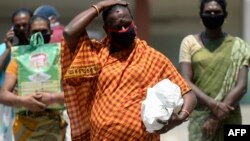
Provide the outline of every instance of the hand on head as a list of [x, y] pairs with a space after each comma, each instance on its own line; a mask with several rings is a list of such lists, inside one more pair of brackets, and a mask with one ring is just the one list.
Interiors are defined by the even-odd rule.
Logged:
[[107, 7], [119, 4], [120, 5], [125, 5], [125, 6], [129, 4], [128, 2], [121, 0], [105, 0], [98, 2], [101, 3], [104, 8], [108, 8]]

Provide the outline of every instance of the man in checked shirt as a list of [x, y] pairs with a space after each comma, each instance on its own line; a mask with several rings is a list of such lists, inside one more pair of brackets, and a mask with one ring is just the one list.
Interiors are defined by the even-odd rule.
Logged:
[[[94, 141], [110, 141], [114, 140], [123, 141], [131, 140], [135, 141], [154, 140], [159, 140], [159, 135], [168, 131], [186, 120], [196, 104], [196, 98], [188, 85], [177, 71], [168, 58], [159, 52], [147, 45], [147, 43], [136, 36], [136, 27], [126, 1], [114, 0], [105, 0], [93, 5], [73, 18], [69, 24], [65, 27], [64, 34], [65, 41], [62, 46], [62, 69], [65, 98], [66, 103], [71, 125], [72, 140], [83, 141], [89, 140]], [[141, 117], [141, 104], [146, 96], [146, 89], [154, 85], [162, 79], [169, 79], [180, 87], [184, 102], [181, 111], [177, 114], [173, 114], [168, 124], [164, 125], [163, 128], [150, 134], [146, 130]], [[98, 16], [101, 11], [104, 23], [104, 29], [107, 35], [102, 41], [90, 40], [86, 31], [86, 27]]]

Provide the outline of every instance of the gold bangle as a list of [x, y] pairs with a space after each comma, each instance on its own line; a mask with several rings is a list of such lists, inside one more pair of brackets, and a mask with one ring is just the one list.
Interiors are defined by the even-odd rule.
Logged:
[[97, 6], [95, 5], [90, 6], [96, 9], [95, 10], [97, 11], [97, 16], [98, 16], [100, 12]]
[[188, 111], [183, 109], [182, 111], [181, 109], [181, 112], [185, 112], [188, 116], [189, 117], [190, 116], [190, 112], [188, 112]]
[[188, 121], [189, 120], [190, 112], [188, 112], [188, 111], [183, 109], [183, 110], [180, 111], [183, 112], [187, 114], [187, 116], [184, 121]]

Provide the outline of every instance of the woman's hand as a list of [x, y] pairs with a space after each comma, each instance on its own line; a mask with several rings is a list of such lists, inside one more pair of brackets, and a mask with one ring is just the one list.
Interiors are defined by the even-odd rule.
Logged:
[[38, 100], [41, 102], [47, 105], [47, 106], [51, 105], [55, 103], [60, 104], [64, 104], [64, 94], [62, 93], [53, 93], [43, 92], [39, 92], [35, 94], [40, 97], [42, 97]]
[[46, 106], [47, 105], [41, 102], [40, 103], [40, 99], [43, 97], [40, 95], [38, 95], [34, 93], [35, 94], [25, 95], [27, 96], [23, 96], [19, 97], [21, 98], [21, 105], [28, 109], [29, 110], [35, 112], [39, 112], [45, 110]]
[[39, 92], [35, 94], [40, 97], [42, 97], [38, 100], [41, 102], [47, 105], [48, 106], [54, 103], [54, 101], [55, 103], [53, 94], [45, 92]]
[[203, 135], [208, 138], [215, 135], [217, 130], [219, 126], [219, 121], [216, 117], [212, 116], [210, 116], [204, 123], [202, 129]]
[[220, 120], [222, 120], [228, 117], [231, 111], [234, 110], [234, 107], [231, 106], [222, 102], [216, 102], [216, 103], [215, 107], [212, 107], [211, 109], [214, 115]]
[[125, 5], [125, 6], [129, 4], [128, 2], [121, 0], [103, 0], [96, 4], [97, 7], [101, 9], [105, 9], [106, 8], [117, 4], [121, 5]]
[[168, 121], [166, 121], [158, 120], [158, 122], [164, 125], [162, 129], [154, 131], [157, 133], [162, 134], [167, 132], [177, 126], [181, 124], [184, 120], [181, 116], [182, 115], [179, 115], [175, 113], [173, 113]]

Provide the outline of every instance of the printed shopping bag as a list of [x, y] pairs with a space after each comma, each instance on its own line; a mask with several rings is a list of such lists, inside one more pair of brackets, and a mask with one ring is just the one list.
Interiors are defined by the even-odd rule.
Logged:
[[[18, 95], [22, 95], [20, 96], [31, 94], [37, 92], [48, 92], [52, 94], [59, 93], [62, 91], [61, 82], [61, 66], [60, 62], [61, 48], [61, 44], [59, 43], [48, 44], [44, 44], [44, 40], [40, 32], [35, 34], [31, 36], [30, 45], [16, 46], [12, 48], [12, 58], [17, 62], [18, 68]], [[53, 105], [47, 108], [62, 108], [62, 106], [57, 105]]]

